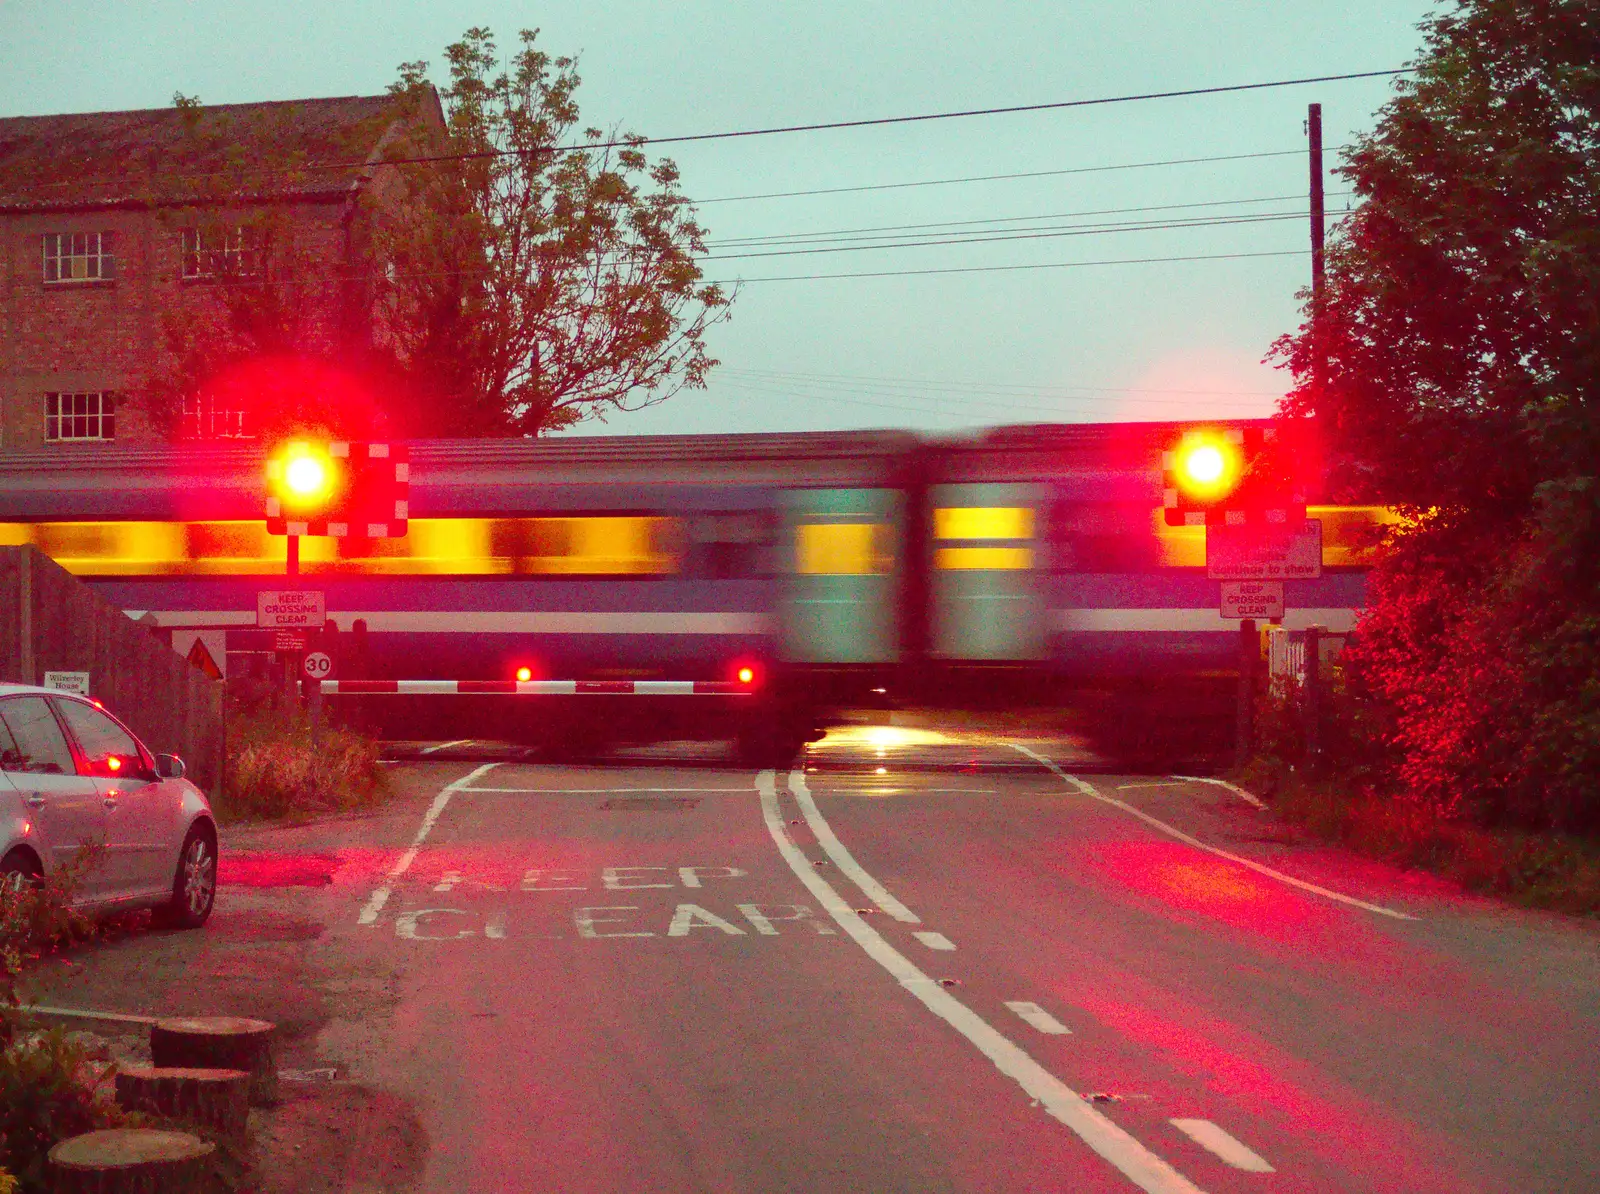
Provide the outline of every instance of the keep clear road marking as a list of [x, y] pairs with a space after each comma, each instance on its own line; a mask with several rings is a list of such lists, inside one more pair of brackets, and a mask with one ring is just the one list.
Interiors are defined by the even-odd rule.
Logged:
[[1043, 1033], [1050, 1035], [1063, 1035], [1070, 1034], [1070, 1030], [1036, 1003], [1029, 1001], [1006, 1001], [1005, 1006], [1019, 1016], [1022, 1020]]
[[446, 786], [437, 794], [426, 813], [410, 847], [404, 852], [388, 874], [383, 884], [376, 889], [358, 916], [358, 924], [370, 926], [374, 924], [391, 895], [393, 886], [410, 867], [431, 830], [455, 792], [470, 785], [472, 781], [500, 764], [488, 763], [478, 767], [468, 774]]
[[917, 931], [912, 935], [925, 946], [931, 949], [941, 951], [953, 951], [957, 947], [942, 933], [931, 931]]
[[[952, 1026], [1051, 1116], [1063, 1124], [1146, 1194], [1202, 1194], [1198, 1187], [1078, 1095], [897, 951], [849, 905], [823, 877], [790, 838], [778, 802], [774, 771], [761, 771], [755, 779], [765, 822], [778, 851], [798, 878], [849, 937], [935, 1015]], [[790, 773], [790, 786], [798, 798], [804, 787], [803, 777]]]
[[802, 772], [789, 772], [788, 785], [819, 844], [834, 864], [848, 877], [884, 912], [902, 923], [920, 924], [920, 918], [891, 894], [861, 867], [838, 839], [816, 805]]
[[1291, 886], [1349, 905], [1399, 920], [1418, 920], [1415, 916], [1339, 893], [1293, 877], [1252, 860], [1207, 844], [1129, 804], [1100, 792], [1087, 782], [1065, 772], [1051, 760], [1020, 744], [1008, 743], [1011, 748], [1039, 763], [1059, 778], [1085, 795], [1123, 810], [1173, 838]]
[[1259, 1155], [1210, 1120], [1175, 1118], [1169, 1121], [1196, 1142], [1234, 1168], [1251, 1172], [1268, 1173], [1275, 1172], [1274, 1167]]

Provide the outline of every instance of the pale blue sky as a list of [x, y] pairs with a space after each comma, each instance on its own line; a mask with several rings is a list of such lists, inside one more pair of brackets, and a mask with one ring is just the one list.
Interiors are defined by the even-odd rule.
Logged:
[[[491, 26], [508, 46], [521, 26], [538, 26], [550, 52], [580, 54], [584, 121], [657, 136], [1066, 100], [1391, 68], [1412, 60], [1422, 43], [1416, 26], [1436, 5], [1415, 0], [1195, 0], [918, 3], [901, 0], [777, 5], [688, 0], [672, 5], [629, 0], [533, 6], [497, 0], [287, 0], [251, 2], [4, 0], [0, 4], [0, 115], [166, 106], [176, 90], [216, 103], [381, 92], [402, 60], [433, 60], [471, 24]], [[614, 416], [607, 429], [626, 433], [878, 427], [953, 428], [980, 424], [1265, 414], [1284, 382], [1258, 363], [1273, 339], [1298, 321], [1295, 294], [1308, 278], [1308, 256], [828, 280], [758, 281], [763, 277], [1305, 250], [1305, 222], [1282, 222], [707, 262], [708, 277], [747, 279], [730, 324], [715, 330], [711, 349], [723, 363], [709, 387], [640, 414]], [[672, 147], [686, 190], [702, 207], [713, 240], [1019, 217], [1020, 226], [1166, 217], [1162, 212], [1038, 221], [1037, 217], [1207, 202], [1179, 215], [1303, 210], [1307, 174], [1303, 125], [1308, 101], [1323, 103], [1329, 147], [1370, 126], [1390, 90], [1387, 80], [1363, 80], [1240, 94]], [[1282, 157], [776, 199], [741, 196], [1282, 151]]]

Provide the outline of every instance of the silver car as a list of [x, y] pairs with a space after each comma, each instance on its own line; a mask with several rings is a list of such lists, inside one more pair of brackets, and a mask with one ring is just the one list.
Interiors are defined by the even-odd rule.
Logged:
[[21, 882], [51, 874], [75, 857], [85, 842], [103, 843], [102, 863], [81, 877], [73, 901], [86, 911], [109, 912], [152, 907], [160, 923], [182, 928], [199, 928], [211, 914], [217, 878], [217, 831], [207, 797], [186, 778], [183, 761], [172, 755], [152, 755], [130, 731], [94, 701], [81, 696], [28, 686], [0, 683], [0, 881]]

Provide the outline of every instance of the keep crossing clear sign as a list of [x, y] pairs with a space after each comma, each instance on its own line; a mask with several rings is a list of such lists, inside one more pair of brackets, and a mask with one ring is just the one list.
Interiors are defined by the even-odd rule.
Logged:
[[319, 590], [258, 591], [257, 616], [257, 628], [320, 630], [325, 622], [325, 594]]

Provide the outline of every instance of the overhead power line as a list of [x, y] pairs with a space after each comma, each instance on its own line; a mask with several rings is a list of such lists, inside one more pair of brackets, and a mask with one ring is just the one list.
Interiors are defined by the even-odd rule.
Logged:
[[[1395, 76], [1412, 72], [1414, 67], [1388, 69], [1256, 82], [1019, 105], [778, 126], [729, 131], [656, 137], [637, 136], [567, 145], [548, 144], [521, 148], [484, 150], [384, 159], [393, 164], [410, 164], [454, 160], [472, 160], [546, 153], [586, 152], [590, 150], [704, 142], [898, 125], [1038, 112], [1244, 92], [1332, 82]], [[345, 168], [362, 163], [331, 163], [327, 168]]]
[[1309, 255], [1309, 249], [1288, 250], [1102, 260], [986, 266], [934, 268], [818, 274], [776, 275], [706, 280], [703, 285], [727, 285], [751, 283], [958, 274], [1077, 268], [1122, 265], [1168, 263], [1284, 257], [1303, 257]]
[[[1304, 158], [1305, 149], [1296, 149], [1190, 158], [1170, 159], [1051, 170], [862, 185], [794, 191], [762, 193], [694, 200], [696, 205], [796, 197], [803, 197], [975, 183], [993, 181], [1007, 181], [1081, 174], [1282, 157]], [[1329, 152], [1338, 152], [1336, 147]]]

